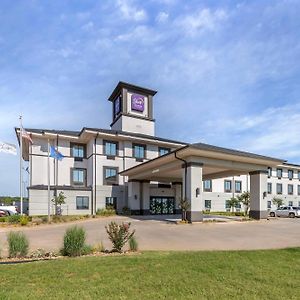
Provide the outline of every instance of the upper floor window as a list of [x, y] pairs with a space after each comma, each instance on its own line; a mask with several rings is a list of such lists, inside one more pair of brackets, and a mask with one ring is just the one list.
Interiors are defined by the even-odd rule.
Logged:
[[268, 182], [267, 185], [267, 190], [268, 194], [272, 194], [272, 183]]
[[292, 184], [288, 184], [288, 193], [289, 195], [293, 195], [293, 185]]
[[89, 197], [85, 196], [77, 196], [76, 199], [76, 209], [89, 209]]
[[206, 192], [211, 192], [212, 190], [212, 181], [210, 180], [204, 180], [203, 183], [203, 190]]
[[117, 154], [118, 147], [118, 143], [116, 142], [108, 141], [104, 141], [104, 149], [105, 155], [110, 156], [116, 156]]
[[279, 169], [278, 167], [277, 172], [277, 176], [279, 179], [282, 178], [282, 171], [283, 173], [282, 169]]
[[137, 159], [142, 159], [146, 158], [146, 146], [144, 145], [137, 144], [133, 144], [133, 157]]
[[224, 191], [227, 192], [232, 192], [232, 181], [230, 180], [225, 180], [224, 183]]
[[86, 148], [84, 144], [75, 144], [71, 143], [71, 156], [75, 158], [75, 159], [77, 158], [82, 159], [86, 157]]
[[294, 170], [288, 170], [288, 177], [291, 181], [293, 178], [294, 172], [292, 171]]
[[298, 171], [298, 178], [300, 181], [300, 171]]
[[282, 194], [282, 184], [281, 183], [277, 183], [276, 186], [276, 190], [277, 194]]
[[235, 181], [235, 192], [237, 193], [241, 193], [242, 191], [242, 181]]
[[118, 168], [116, 167], [103, 167], [103, 174], [104, 172], [103, 178], [104, 176], [103, 184], [106, 185], [111, 185], [118, 184]]
[[72, 170], [72, 177], [71, 179], [72, 185], [78, 185], [85, 186], [86, 184], [86, 169], [82, 169], [74, 168]]
[[159, 147], [159, 156], [162, 156], [169, 153], [170, 151], [170, 149], [168, 148]]
[[272, 168], [270, 167], [268, 167], [268, 177], [270, 178], [272, 175]]

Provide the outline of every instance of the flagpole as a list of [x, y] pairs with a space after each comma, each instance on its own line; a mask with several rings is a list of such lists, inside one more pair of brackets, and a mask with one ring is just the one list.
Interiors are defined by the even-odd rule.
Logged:
[[23, 129], [22, 120], [22, 116], [19, 117], [20, 123], [20, 214], [23, 215], [23, 162], [22, 158], [23, 146]]
[[47, 170], [48, 172], [48, 221], [50, 224], [50, 147], [49, 138], [48, 140], [48, 159], [47, 157], [48, 163], [47, 161], [48, 166]]

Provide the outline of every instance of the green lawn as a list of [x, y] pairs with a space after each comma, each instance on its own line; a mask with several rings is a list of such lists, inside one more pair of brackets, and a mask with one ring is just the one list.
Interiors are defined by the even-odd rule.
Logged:
[[24, 264], [0, 266], [0, 299], [124, 299], [248, 299], [300, 299], [300, 249], [293, 249], [263, 251], [209, 252], [147, 252], [140, 255], [116, 257], [97, 257], [77, 258], [38, 262]]

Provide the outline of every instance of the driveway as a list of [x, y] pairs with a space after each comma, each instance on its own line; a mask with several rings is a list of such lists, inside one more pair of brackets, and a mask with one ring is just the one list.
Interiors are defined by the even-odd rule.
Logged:
[[58, 250], [61, 246], [64, 233], [67, 227], [77, 224], [85, 228], [87, 232], [87, 242], [92, 245], [103, 241], [105, 247], [109, 248], [112, 247], [105, 231], [105, 225], [111, 221], [124, 222], [132, 222], [132, 228], [136, 230], [136, 236], [141, 250], [237, 250], [266, 249], [292, 247], [300, 247], [300, 241], [299, 237], [300, 227], [300, 219], [274, 219], [258, 221], [241, 222], [203, 223], [180, 225], [168, 223], [159, 219], [155, 219], [147, 217], [129, 217], [118, 216], [98, 219], [93, 219], [71, 223], [67, 223], [50, 225], [44, 225], [28, 228], [16, 228], [10, 229], [4, 228], [0, 228], [0, 248], [3, 250], [7, 248], [6, 239], [6, 235], [9, 230], [23, 231], [28, 237], [30, 241], [30, 249], [42, 248], [48, 250]]

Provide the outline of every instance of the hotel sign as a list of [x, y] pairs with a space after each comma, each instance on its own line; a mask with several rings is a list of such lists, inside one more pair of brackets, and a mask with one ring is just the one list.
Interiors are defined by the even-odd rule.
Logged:
[[135, 111], [142, 112], [144, 112], [145, 98], [144, 96], [137, 94], [132, 94], [131, 97], [131, 109]]

